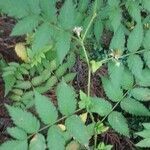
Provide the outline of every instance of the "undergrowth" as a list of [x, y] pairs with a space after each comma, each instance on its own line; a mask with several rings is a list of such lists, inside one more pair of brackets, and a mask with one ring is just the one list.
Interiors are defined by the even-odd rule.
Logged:
[[[17, 22], [12, 31], [11, 36], [18, 36], [25, 35], [26, 39], [25, 43], [17, 43], [15, 47], [15, 52], [22, 61], [22, 63], [11, 62], [6, 64], [5, 60], [1, 60], [2, 73], [5, 84], [5, 96], [8, 96], [13, 102], [13, 106], [5, 105], [14, 123], [14, 127], [6, 129], [13, 139], [1, 144], [0, 150], [22, 150], [31, 149], [29, 150], [39, 149], [43, 150], [47, 148], [51, 150], [76, 149], [93, 149], [98, 150], [105, 149], [109, 150], [113, 146], [102, 143], [98, 143], [98, 135], [108, 130], [108, 127], [104, 126], [105, 121], [118, 133], [129, 138], [133, 135], [139, 135], [145, 139], [136, 144], [137, 147], [150, 147], [149, 123], [143, 123], [144, 129], [143, 131], [136, 133], [130, 131], [129, 124], [126, 118], [127, 115], [148, 117], [150, 116], [149, 106], [150, 94], [150, 4], [150, 0], [92, 0], [66, 0], [62, 2], [62, 6], [57, 7], [57, 0], [0, 0], [0, 9], [3, 15], [7, 15], [15, 18]], [[76, 92], [73, 87], [67, 83], [73, 80], [77, 74], [70, 70], [74, 65], [76, 61], [76, 54], [87, 63], [88, 73], [87, 91], [82, 91]], [[97, 73], [95, 72], [103, 66], [107, 66], [108, 70], [108, 74], [104, 76], [100, 76], [99, 83], [103, 86], [105, 93], [105, 99], [91, 95], [91, 75]], [[55, 106], [49, 98], [43, 95], [41, 95], [54, 88], [57, 98], [57, 106]], [[113, 34], [108, 48], [104, 47], [102, 38], [105, 31], [109, 31]], [[97, 51], [99, 56], [98, 59], [92, 59], [91, 53]], [[32, 107], [36, 109], [34, 114], [27, 110]], [[93, 145], [90, 144], [90, 139], [93, 139]], [[87, 115], [91, 121], [87, 122]], [[94, 114], [99, 116], [95, 119]]]

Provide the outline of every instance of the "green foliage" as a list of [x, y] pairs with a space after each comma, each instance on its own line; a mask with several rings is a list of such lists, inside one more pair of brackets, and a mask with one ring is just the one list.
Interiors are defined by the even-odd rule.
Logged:
[[59, 150], [60, 149], [64, 150], [65, 148], [65, 139], [64, 139], [62, 131], [56, 126], [53, 126], [49, 128], [47, 136], [48, 146], [49, 149]]
[[101, 116], [104, 116], [108, 114], [108, 112], [110, 112], [112, 108], [111, 104], [104, 99], [95, 97], [91, 98], [91, 104], [90, 111], [98, 114]]
[[144, 128], [143, 131], [138, 132], [135, 134], [143, 138], [143, 140], [142, 140], [136, 144], [137, 147], [146, 148], [150, 148], [150, 123], [143, 123]]
[[123, 96], [123, 92], [121, 88], [117, 86], [113, 86], [115, 85], [111, 82], [111, 80], [105, 77], [102, 77], [102, 82], [104, 89], [105, 92], [108, 98], [115, 102], [117, 102], [121, 100]]
[[46, 144], [44, 136], [41, 134], [38, 133], [35, 135], [34, 136], [31, 140], [29, 145], [29, 149], [31, 150], [44, 149], [42, 150], [46, 149], [46, 145], [45, 142]]
[[[88, 140], [89, 142], [90, 137], [89, 135], [86, 127], [78, 116], [74, 115], [70, 117], [66, 120], [66, 123], [65, 121], [66, 126], [73, 137], [80, 143], [86, 145], [88, 145]], [[79, 133], [81, 134], [78, 134]]]
[[[10, 149], [12, 145], [14, 149], [27, 149], [28, 146], [30, 150], [31, 149], [46, 149], [47, 146], [50, 149], [65, 149], [65, 146], [68, 140], [69, 138], [69, 141], [72, 137], [74, 138], [80, 143], [83, 145], [88, 146], [89, 140], [92, 137], [91, 130], [94, 130], [94, 126], [90, 126], [90, 129], [90, 131], [81, 119], [81, 118], [75, 115], [74, 114], [73, 116], [74, 112], [69, 112], [70, 117], [66, 118], [65, 123], [66, 127], [65, 131], [56, 123], [60, 123], [56, 121], [58, 116], [58, 111], [54, 106], [51, 101], [51, 100], [35, 91], [35, 110], [41, 120], [41, 122], [40, 122], [38, 118], [30, 112], [26, 112], [28, 111], [17, 107], [6, 105], [6, 107], [13, 121], [13, 122], [16, 126], [11, 128], [7, 128], [8, 132], [15, 140], [13, 140], [7, 141], [0, 146], [0, 149], [5, 150]], [[38, 132], [48, 128], [47, 137], [47, 142], [46, 144], [45, 136], [41, 133]], [[60, 85], [65, 84], [66, 88], [70, 88], [70, 89], [72, 93], [72, 87], [69, 87], [63, 80], [60, 84]], [[48, 127], [40, 128], [40, 123], [45, 123]], [[76, 98], [71, 96], [75, 95], [71, 93], [70, 97], [74, 99]], [[70, 105], [75, 105], [70, 103], [68, 107], [74, 108]], [[27, 132], [28, 134], [30, 138], [27, 137]], [[75, 132], [78, 130], [80, 132]], [[30, 144], [27, 144], [27, 140], [28, 142]]]
[[140, 101], [149, 101], [150, 99], [150, 89], [146, 88], [135, 88], [133, 89], [132, 89], [131, 93], [133, 97]]
[[61, 7], [60, 16], [58, 18], [60, 25], [65, 29], [73, 29], [73, 28], [75, 24], [75, 20], [76, 22], [75, 17], [75, 7], [72, 0], [66, 0], [62, 8]]
[[0, 150], [27, 150], [28, 144], [27, 145], [27, 140], [11, 140], [9, 141], [8, 141], [4, 143], [0, 146]]
[[141, 23], [139, 23], [139, 25], [138, 23], [130, 34], [128, 40], [127, 47], [130, 52], [134, 52], [138, 50], [140, 47], [142, 43], [143, 39], [143, 28]]
[[132, 74], [128, 68], [125, 68], [123, 74], [122, 73], [121, 85], [123, 89], [128, 90], [132, 88], [134, 83], [134, 78]]
[[35, 92], [35, 105], [37, 112], [43, 123], [48, 124], [54, 124], [52, 123], [56, 122], [58, 115], [55, 107], [52, 103], [51, 100], [50, 100], [46, 97], [45, 96], [41, 96], [39, 93]]
[[27, 135], [25, 131], [20, 128], [16, 127], [10, 127], [12, 128], [8, 127], [7, 130], [7, 131], [9, 134], [10, 136], [11, 134], [11, 138], [12, 137], [19, 140], [23, 140], [27, 139]]
[[139, 116], [150, 116], [150, 111], [141, 103], [134, 99], [130, 98], [126, 98], [122, 100], [120, 104], [122, 109], [131, 114]]
[[59, 63], [63, 63], [62, 62], [64, 58], [68, 52], [70, 48], [70, 45], [71, 37], [70, 33], [67, 33], [63, 31], [61, 31], [59, 36], [57, 40], [58, 40], [56, 44], [57, 55], [58, 57]]
[[112, 39], [110, 44], [110, 48], [114, 50], [118, 50], [122, 53], [124, 51], [125, 43], [125, 35], [123, 29], [123, 28], [120, 24], [120, 26], [114, 34], [113, 38]]
[[76, 109], [76, 100], [75, 96], [76, 97], [74, 89], [66, 84], [64, 80], [62, 82], [58, 84], [56, 92], [57, 92], [58, 105], [60, 110], [63, 115], [69, 115], [73, 113]]
[[17, 107], [6, 105], [6, 107], [14, 123], [14, 124], [23, 129], [28, 133], [34, 133], [38, 131], [40, 127], [39, 121], [30, 113], [22, 110], [22, 109]]
[[129, 136], [129, 130], [128, 125], [126, 119], [122, 114], [122, 113], [115, 111], [113, 111], [108, 117], [108, 121], [112, 127], [114, 129], [121, 134], [128, 136]]
[[[10, 63], [2, 65], [2, 76], [5, 83], [5, 96], [8, 96], [13, 102], [14, 106], [5, 105], [16, 127], [8, 128], [8, 132], [14, 140], [11, 140], [1, 145], [0, 149], [4, 150], [15, 149], [50, 149], [55, 150], [64, 149], [73, 143], [72, 138], [76, 141], [76, 145], [89, 149], [94, 147], [89, 145], [89, 141], [94, 134], [100, 134], [107, 130], [101, 127], [101, 123], [97, 129], [97, 122], [98, 118], [95, 119], [93, 113], [96, 113], [99, 118], [103, 117], [102, 122], [108, 117], [108, 123], [117, 132], [125, 136], [130, 136], [129, 132], [128, 123], [126, 119], [128, 113], [134, 116], [149, 116], [150, 114], [147, 104], [150, 99], [150, 42], [150, 25], [149, 18], [150, 4], [149, 0], [129, 0], [125, 1], [117, 0], [79, 0], [63, 0], [60, 4], [55, 0], [0, 0], [0, 9], [2, 13], [15, 18], [17, 22], [12, 31], [11, 35], [14, 36], [26, 35], [26, 41], [24, 48], [28, 60], [24, 63]], [[87, 94], [81, 91], [77, 96], [74, 88], [66, 83], [72, 81], [77, 74], [71, 70], [81, 69], [80, 63], [72, 69], [76, 61], [76, 54], [78, 54], [78, 60], [82, 59], [86, 61], [88, 68], [88, 73]], [[90, 78], [97, 72], [99, 68], [103, 68], [104, 64], [109, 72], [101, 77], [102, 84], [106, 98], [92, 97], [93, 94], [90, 88], [93, 86]], [[144, 138], [137, 146], [142, 147], [149, 147], [149, 129], [146, 123], [145, 130], [136, 134]], [[56, 93], [56, 101], [57, 107], [52, 103], [51, 99], [41, 94], [48, 93], [50, 96]], [[93, 146], [98, 149], [111, 149], [111, 146], [107, 146], [103, 143], [98, 144]], [[97, 60], [90, 58], [90, 54], [94, 51], [100, 55]], [[80, 109], [84, 110], [86, 115], [82, 118], [78, 117]], [[30, 108], [35, 106], [35, 116], [26, 109]], [[111, 33], [107, 42], [106, 32]], [[77, 103], [77, 97], [80, 97], [79, 104], [79, 109]], [[86, 122], [87, 118], [91, 121]], [[22, 54], [21, 49], [19, 49], [20, 53]]]
[[129, 69], [130, 69], [134, 76], [135, 75], [137, 77], [141, 77], [142, 76], [143, 62], [141, 59], [142, 58], [138, 55], [133, 55], [129, 56], [127, 61]]

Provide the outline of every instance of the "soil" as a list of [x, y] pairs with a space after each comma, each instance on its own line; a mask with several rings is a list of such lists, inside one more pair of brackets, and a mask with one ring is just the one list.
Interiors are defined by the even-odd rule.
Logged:
[[[12, 18], [0, 16], [0, 55], [8, 62], [15, 61], [19, 61], [13, 50], [15, 43], [25, 40], [24, 39], [23, 37], [12, 37], [11, 38], [10, 33], [15, 23], [15, 22]], [[8, 115], [8, 113], [4, 107], [4, 104], [9, 104], [10, 100], [5, 97], [4, 96], [4, 86], [1, 76], [0, 78], [0, 143], [2, 143], [10, 138], [6, 130], [7, 127], [12, 126], [12, 122]], [[133, 144], [130, 140], [130, 139], [123, 137], [111, 130], [109, 130], [109, 131], [99, 137], [99, 141], [103, 141], [107, 144], [111, 144], [114, 145], [114, 149], [117, 150], [133, 150], [134, 148]], [[77, 76], [73, 83], [74, 86], [77, 91], [80, 89], [86, 92], [87, 86], [87, 67], [85, 63], [79, 58], [77, 58], [77, 60], [76, 64], [73, 68], [73, 70], [77, 72]], [[91, 96], [105, 97], [105, 95], [102, 87], [100, 81], [100, 76], [107, 74], [107, 70], [105, 66], [97, 71], [95, 75], [92, 75]], [[107, 48], [110, 38], [110, 33], [106, 34], [104, 32], [105, 38], [102, 40], [106, 41], [105, 45]], [[54, 91], [51, 91], [51, 97], [54, 102], [56, 98]], [[96, 118], [98, 116], [95, 116], [95, 120]]]

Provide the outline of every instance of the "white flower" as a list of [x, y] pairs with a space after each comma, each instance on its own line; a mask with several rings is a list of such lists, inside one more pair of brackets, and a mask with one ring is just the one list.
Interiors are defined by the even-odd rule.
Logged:
[[73, 32], [75, 32], [76, 33], [79, 38], [80, 36], [80, 34], [83, 29], [82, 27], [74, 27]]

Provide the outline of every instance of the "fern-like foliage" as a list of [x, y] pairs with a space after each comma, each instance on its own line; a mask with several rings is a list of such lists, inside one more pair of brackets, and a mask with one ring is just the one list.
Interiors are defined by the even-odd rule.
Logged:
[[34, 88], [40, 93], [44, 93], [50, 90], [51, 89], [59, 82], [58, 79], [63, 77], [65, 82], [69, 82], [73, 80], [77, 73], [69, 71], [72, 68], [75, 63], [76, 57], [74, 53], [70, 53], [66, 59], [65, 63], [61, 64], [63, 65], [58, 65], [56, 59], [46, 59], [45, 57], [45, 61], [43, 61], [37, 66], [32, 66], [32, 62], [31, 64], [25, 63], [20, 64], [18, 63], [10, 63], [5, 67], [3, 67], [3, 72], [2, 76], [5, 83], [5, 97], [7, 94], [12, 101], [13, 99], [14, 104], [19, 105], [22, 107], [31, 107], [34, 103], [33, 99], [34, 93]]
[[[64, 93], [63, 89], [61, 88], [62, 84], [66, 84], [66, 88], [71, 92], [66, 93], [66, 95], [70, 101], [76, 101], [75, 100], [75, 95], [74, 90], [63, 81], [58, 85], [58, 89], [57, 94], [59, 99], [58, 108], [62, 108], [59, 110], [64, 114], [69, 112], [70, 118], [69, 116], [65, 122], [66, 128], [65, 132], [58, 126], [53, 124], [55, 124], [56, 123], [58, 115], [58, 111], [52, 103], [50, 99], [42, 95], [35, 91], [34, 96], [35, 94], [35, 109], [41, 121], [42, 122], [47, 125], [48, 130], [47, 137], [47, 145], [46, 143], [45, 136], [40, 133], [38, 133], [40, 129], [40, 123], [39, 119], [31, 113], [14, 106], [5, 105], [16, 127], [10, 128], [8, 128], [8, 132], [15, 140], [11, 140], [4, 143], [0, 146], [0, 149], [5, 150], [10, 149], [11, 146], [13, 146], [12, 149], [29, 149], [27, 148], [28, 146], [31, 150], [32, 149], [40, 148], [44, 150], [47, 146], [50, 149], [64, 149], [66, 144], [68, 140], [68, 138], [70, 139], [73, 137], [80, 143], [86, 146], [87, 146], [91, 137], [91, 135], [87, 127], [81, 119], [81, 118], [75, 115], [71, 115], [75, 112], [74, 106], [74, 102], [73, 103], [69, 103], [68, 107], [62, 107], [61, 105], [65, 102], [64, 99], [59, 97], [62, 93]], [[28, 140], [27, 133], [31, 135], [31, 139], [29, 141], [29, 145], [27, 142]], [[78, 130], [80, 132], [75, 132]]]

